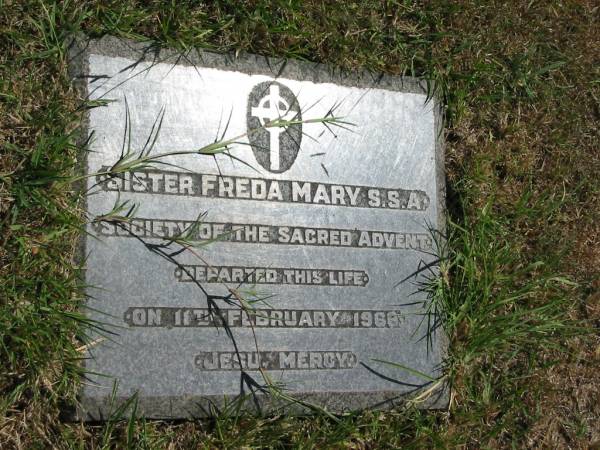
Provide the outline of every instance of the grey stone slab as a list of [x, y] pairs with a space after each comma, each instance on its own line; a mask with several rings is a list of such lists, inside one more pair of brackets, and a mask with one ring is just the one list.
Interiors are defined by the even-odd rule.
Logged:
[[[272, 59], [248, 54], [234, 56], [195, 50], [186, 54], [107, 36], [99, 40], [75, 39], [70, 45], [70, 69], [77, 88], [95, 106], [86, 112], [83, 137], [90, 149], [81, 159], [82, 172], [90, 175], [81, 188], [88, 192], [84, 206], [91, 221], [82, 239], [80, 260], [85, 263], [86, 314], [111, 333], [92, 331], [84, 366], [91, 374], [82, 388], [76, 415], [89, 421], [106, 418], [118, 403], [137, 393], [140, 413], [148, 417], [169, 418], [204, 416], [247, 395], [246, 409], [306, 413], [313, 403], [334, 412], [399, 405], [420, 393], [432, 391], [419, 406], [444, 409], [448, 402], [447, 387], [415, 374], [440, 377], [447, 342], [440, 328], [432, 329], [427, 296], [419, 289], [436, 270], [420, 270], [436, 261], [433, 231], [444, 229], [444, 169], [439, 105], [423, 80], [358, 72], [348, 73], [319, 64]], [[138, 153], [153, 138], [152, 129], [160, 116], [162, 120], [151, 154], [175, 153], [150, 166], [118, 177], [101, 176], [118, 160], [125, 145]], [[125, 222], [94, 220], [125, 200], [137, 205], [136, 213]], [[210, 155], [184, 154], [222, 138], [235, 140], [229, 154]], [[264, 393], [265, 373], [299, 403]], [[169, 240], [183, 233], [201, 245], [188, 252]], [[316, 120], [332, 113], [348, 123], [343, 128]], [[250, 310], [240, 305], [239, 296], [253, 302]], [[280, 118], [291, 122], [282, 128], [272, 124]], [[382, 360], [411, 368], [405, 371]]]

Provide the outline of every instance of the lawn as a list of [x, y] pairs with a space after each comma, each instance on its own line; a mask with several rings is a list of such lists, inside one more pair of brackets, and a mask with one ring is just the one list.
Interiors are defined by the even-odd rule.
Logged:
[[[600, 135], [600, 8], [595, 1], [314, 1], [50, 1], [0, 0], [0, 429], [0, 448], [236, 448], [240, 447], [363, 448], [397, 447], [538, 448], [600, 448]], [[61, 412], [74, 398], [83, 375], [79, 367], [84, 319], [77, 310], [83, 295], [73, 257], [84, 220], [74, 178], [82, 151], [78, 133], [83, 109], [67, 73], [66, 38], [79, 31], [96, 38], [106, 34], [147, 41], [185, 51], [195, 47], [221, 52], [246, 52], [320, 62], [350, 70], [364, 67], [375, 72], [431, 78], [444, 105], [448, 204], [447, 256], [439, 279], [430, 287], [451, 342], [445, 374], [453, 386], [449, 411], [433, 412], [409, 408], [387, 412], [365, 412], [335, 417], [319, 414], [309, 417], [220, 415], [210, 420], [180, 421], [121, 420], [118, 414], [104, 424], [64, 422]]]

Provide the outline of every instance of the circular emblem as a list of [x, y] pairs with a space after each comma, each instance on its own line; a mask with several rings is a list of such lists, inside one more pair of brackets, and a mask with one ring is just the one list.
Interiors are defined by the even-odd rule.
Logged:
[[268, 126], [277, 120], [288, 121], [301, 121], [301, 111], [296, 97], [288, 87], [278, 82], [269, 81], [256, 84], [248, 96], [247, 117], [248, 138], [257, 162], [265, 169], [274, 173], [286, 172], [293, 164], [299, 152], [302, 135], [302, 125], [299, 123], [286, 126]]

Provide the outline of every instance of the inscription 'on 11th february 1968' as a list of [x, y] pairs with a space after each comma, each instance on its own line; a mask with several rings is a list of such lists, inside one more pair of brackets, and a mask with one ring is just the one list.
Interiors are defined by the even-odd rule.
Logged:
[[[81, 392], [81, 417], [96, 420], [106, 413], [114, 381], [119, 400], [137, 393], [140, 410], [148, 417], [185, 417], [205, 414], [209, 405], [238, 398], [246, 387], [264, 386], [264, 373], [291, 392], [334, 411], [392, 404], [417, 389], [429, 388], [444, 356], [443, 336], [436, 332], [426, 293], [419, 290], [435, 267], [436, 235], [443, 212], [442, 180], [437, 107], [420, 80], [357, 74], [342, 77], [321, 66], [289, 61], [285, 66], [250, 55], [237, 59], [209, 53], [190, 54], [183, 60], [168, 50], [160, 50], [158, 59], [149, 57], [142, 44], [107, 37], [78, 46], [73, 65], [88, 97], [102, 105], [88, 111], [88, 135], [92, 136], [85, 166], [87, 177], [87, 213], [93, 218], [84, 237], [88, 316], [116, 329], [113, 340], [99, 340], [88, 349], [86, 365], [92, 381]], [[115, 175], [115, 163], [150, 145], [151, 150], [141, 156], [169, 155]], [[188, 152], [219, 140], [230, 140], [226, 151], [203, 156]], [[445, 406], [444, 390], [426, 406]]]

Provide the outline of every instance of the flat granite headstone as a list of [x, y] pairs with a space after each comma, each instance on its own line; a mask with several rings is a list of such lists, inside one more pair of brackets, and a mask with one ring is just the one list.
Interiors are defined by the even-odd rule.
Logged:
[[[119, 403], [137, 394], [138, 412], [148, 417], [169, 418], [204, 416], [244, 398], [246, 409], [309, 411], [314, 404], [333, 412], [398, 405], [422, 393], [421, 407], [445, 408], [448, 389], [438, 379], [447, 342], [421, 288], [435, 273], [437, 237], [444, 221], [444, 180], [440, 117], [435, 98], [429, 98], [425, 81], [359, 72], [346, 73], [318, 64], [272, 59], [251, 55], [234, 56], [195, 51], [185, 54], [109, 37], [98, 40], [75, 39], [70, 47], [72, 77], [90, 106], [85, 118], [87, 150], [82, 165], [86, 178], [86, 211], [89, 222], [81, 247], [87, 291], [86, 312], [103, 330], [91, 329], [84, 369], [90, 372], [81, 389], [78, 417], [88, 420], [105, 419]], [[213, 155], [188, 153], [221, 140], [231, 140], [226, 152]], [[126, 166], [138, 157], [147, 158], [127, 173]]]

